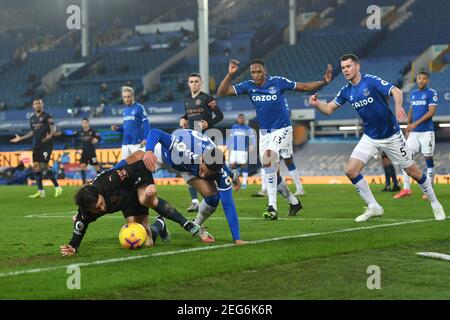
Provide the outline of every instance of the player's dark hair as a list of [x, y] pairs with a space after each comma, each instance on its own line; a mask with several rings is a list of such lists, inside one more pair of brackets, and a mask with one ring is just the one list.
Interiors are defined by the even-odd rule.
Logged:
[[218, 148], [210, 148], [212, 149], [207, 149], [203, 154], [203, 161], [208, 169], [209, 170], [214, 172], [218, 172], [222, 169], [225, 162], [225, 156], [222, 151]]
[[340, 57], [340, 61], [344, 61], [350, 59], [354, 62], [359, 64], [359, 57], [355, 54], [345, 54]]
[[265, 63], [263, 59], [253, 59], [250, 63], [250, 65], [257, 64], [259, 64], [263, 66], [264, 67], [265, 67]]
[[197, 77], [201, 79], [201, 75], [198, 73], [192, 73], [188, 75], [188, 79], [191, 77]]
[[44, 100], [40, 97], [35, 97], [34, 99], [33, 97], [32, 103], [34, 103], [34, 101], [42, 101]]
[[83, 120], [81, 121], [85, 121], [89, 122], [89, 119], [86, 117], [85, 117], [81, 119]]
[[74, 197], [75, 203], [80, 207], [87, 211], [88, 211], [95, 207], [96, 203], [97, 203], [100, 192], [99, 188], [95, 186], [91, 185], [85, 185], [78, 190]]
[[429, 78], [430, 78], [430, 74], [424, 71], [419, 72], [417, 75], [425, 75]]
[[242, 113], [238, 114], [238, 117], [243, 117], [244, 115], [245, 114]]

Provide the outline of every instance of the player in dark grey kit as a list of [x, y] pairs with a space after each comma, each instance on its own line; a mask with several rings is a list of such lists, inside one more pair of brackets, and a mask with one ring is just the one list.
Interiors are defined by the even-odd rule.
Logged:
[[86, 182], [86, 170], [88, 164], [93, 165], [98, 173], [102, 170], [96, 156], [96, 149], [95, 144], [99, 142], [101, 138], [100, 134], [94, 129], [89, 126], [89, 120], [86, 118], [82, 118], [82, 130], [75, 134], [80, 138], [81, 142], [82, 153], [80, 161], [81, 167], [81, 171], [82, 183], [85, 184]]
[[[224, 118], [223, 114], [218, 105], [214, 97], [202, 91], [201, 88], [203, 83], [200, 74], [196, 73], [191, 73], [188, 77], [188, 85], [190, 92], [184, 100], [185, 113], [180, 120], [179, 124], [181, 128], [195, 130], [204, 133], [207, 129], [211, 129]], [[195, 212], [199, 210], [199, 204], [197, 191], [190, 186], [188, 186], [192, 201], [187, 210], [189, 212]]]
[[[80, 188], [75, 197], [75, 201], [78, 206], [78, 213], [73, 217], [74, 223], [73, 235], [69, 244], [62, 245], [60, 249], [63, 256], [69, 256], [76, 253], [86, 232], [88, 225], [106, 214], [122, 211], [124, 217], [128, 223], [135, 222], [142, 224], [145, 228], [149, 236], [145, 244], [151, 247], [159, 234], [164, 241], [170, 239], [164, 219], [165, 217], [178, 223], [187, 231], [200, 238], [210, 236], [204, 228], [188, 220], [166, 201], [156, 196], [156, 188], [151, 172], [147, 170], [141, 160], [120, 169], [104, 171], [96, 176], [91, 183]], [[148, 208], [155, 210], [159, 215], [156, 222], [150, 227], [148, 223]]]
[[30, 123], [31, 131], [23, 136], [16, 135], [10, 142], [15, 143], [33, 137], [33, 171], [37, 186], [38, 186], [38, 192], [28, 197], [32, 198], [45, 197], [45, 193], [42, 182], [43, 173], [51, 179], [55, 187], [55, 197], [58, 197], [62, 195], [62, 189], [59, 185], [55, 176], [48, 165], [53, 148], [52, 139], [56, 132], [56, 127], [51, 115], [44, 111], [44, 104], [42, 99], [36, 97], [33, 101], [34, 114], [30, 119]]

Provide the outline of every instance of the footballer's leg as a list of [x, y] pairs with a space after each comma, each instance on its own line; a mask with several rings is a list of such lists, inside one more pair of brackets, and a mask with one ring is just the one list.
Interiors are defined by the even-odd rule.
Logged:
[[[140, 204], [147, 207], [151, 208], [156, 211], [159, 215], [163, 217], [171, 220], [177, 223], [187, 231], [194, 235], [198, 234], [201, 227], [198, 225], [190, 221], [174, 208], [171, 204], [167, 202], [163, 199], [159, 198], [155, 195], [151, 196], [147, 196], [145, 190], [146, 186], [141, 186], [137, 189]], [[162, 239], [164, 236], [162, 234]]]
[[290, 205], [290, 208], [288, 214], [290, 216], [296, 216], [299, 211], [303, 208], [301, 203], [292, 193], [289, 189], [283, 177], [278, 172], [277, 177], [277, 184], [278, 192], [285, 198], [286, 198]]
[[305, 191], [300, 178], [298, 171], [294, 162], [292, 154], [291, 154], [287, 157], [283, 159], [291, 177], [294, 182], [296, 189], [295, 195], [297, 196], [301, 196], [305, 195]]
[[436, 195], [435, 195], [431, 179], [429, 178], [413, 163], [412, 165], [407, 168], [404, 168], [405, 172], [416, 181], [422, 190], [427, 199], [429, 200], [436, 220], [441, 221], [446, 219], [446, 215], [442, 206], [437, 199]]
[[80, 164], [80, 173], [82, 181], [83, 186], [85, 183], [86, 185], [86, 174], [87, 164], [83, 162], [83, 163]]
[[272, 220], [276, 220], [278, 216], [277, 207], [277, 173], [278, 153], [272, 150], [268, 149], [263, 154], [262, 161], [265, 173], [264, 175], [265, 181], [267, 187], [268, 201], [268, 205], [267, 210], [263, 214], [263, 216]]
[[200, 207], [197, 215], [194, 221], [195, 224], [202, 225], [215, 211], [219, 203], [219, 198], [216, 187], [214, 182], [194, 177], [189, 180], [188, 183], [191, 187], [199, 191], [203, 198], [202, 202], [200, 203]]
[[355, 221], [359, 222], [366, 221], [372, 217], [378, 217], [382, 216], [384, 212], [382, 207], [378, 203], [374, 197], [367, 182], [361, 174], [361, 172], [369, 160], [379, 154], [379, 142], [372, 139], [365, 135], [364, 134], [353, 151], [346, 165], [345, 172], [346, 175], [352, 183], [363, 200], [367, 203], [367, 208], [364, 213], [356, 218]]
[[[45, 192], [43, 187], [41, 166], [39, 162], [35, 161], [33, 161], [33, 167], [32, 169], [33, 173], [36, 183], [38, 189], [37, 193], [34, 194], [29, 196], [29, 198], [35, 198], [39, 197], [44, 198], [45, 196]], [[35, 155], [36, 151], [33, 151], [33, 157], [35, 157]]]

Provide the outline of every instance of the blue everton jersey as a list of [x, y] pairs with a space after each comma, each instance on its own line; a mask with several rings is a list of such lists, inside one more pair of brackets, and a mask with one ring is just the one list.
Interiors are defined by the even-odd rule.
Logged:
[[135, 103], [130, 106], [126, 107], [123, 113], [123, 124], [122, 128], [123, 134], [123, 138], [122, 145], [135, 144], [139, 144], [143, 140], [144, 140], [148, 133], [149, 127], [148, 117], [144, 107], [140, 103]]
[[268, 76], [262, 86], [257, 86], [253, 80], [248, 80], [235, 85], [233, 85], [236, 95], [247, 94], [251, 101], [256, 111], [258, 121], [261, 129], [271, 130], [283, 128], [291, 126], [287, 102], [283, 94], [285, 90], [294, 90], [296, 86], [296, 83], [283, 77], [275, 76]]
[[374, 139], [383, 139], [391, 136], [400, 131], [398, 122], [388, 103], [388, 97], [394, 86], [378, 77], [373, 75], [365, 74], [357, 85], [348, 84], [342, 88], [334, 99], [334, 102], [339, 106], [343, 106], [347, 100], [358, 113], [363, 122], [365, 134]]
[[252, 128], [247, 125], [234, 124], [231, 129], [230, 135], [227, 141], [227, 149], [235, 151], [248, 151], [249, 147], [249, 144], [256, 144], [256, 137]]
[[[171, 136], [161, 131], [160, 135], [157, 140], [161, 143], [162, 156], [164, 164], [180, 172], [187, 172], [197, 177], [199, 177], [200, 158], [206, 150], [216, 148], [216, 146], [212, 140], [207, 136], [193, 130], [187, 129], [178, 129], [173, 132]], [[223, 169], [217, 175], [209, 178], [207, 180], [216, 181], [219, 189], [227, 189], [231, 187], [230, 180], [228, 177], [228, 173]], [[168, 139], [170, 136], [170, 144]]]
[[[410, 105], [412, 112], [412, 122], [416, 121], [423, 117], [429, 110], [429, 106], [437, 106], [438, 99], [437, 92], [430, 88], [425, 88], [422, 90], [416, 89], [410, 93]], [[426, 121], [418, 125], [413, 131], [415, 132], [419, 132], [434, 131], [434, 127], [433, 122], [431, 118]]]

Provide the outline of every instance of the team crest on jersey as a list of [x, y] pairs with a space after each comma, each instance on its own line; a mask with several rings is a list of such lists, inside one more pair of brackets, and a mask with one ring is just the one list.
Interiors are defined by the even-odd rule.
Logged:
[[201, 99], [196, 99], [195, 101], [195, 105], [198, 106], [202, 105], [201, 104]]
[[426, 94], [422, 94], [421, 99], [424, 99], [422, 100], [426, 99]]
[[39, 121], [43, 121], [43, 117], [41, 117], [40, 116]]
[[366, 96], [366, 97], [370, 95], [370, 92], [368, 88], [365, 88], [363, 91], [364, 96]]
[[276, 94], [276, 88], [272, 86], [273, 87], [269, 87], [269, 89], [268, 89], [270, 94]]

